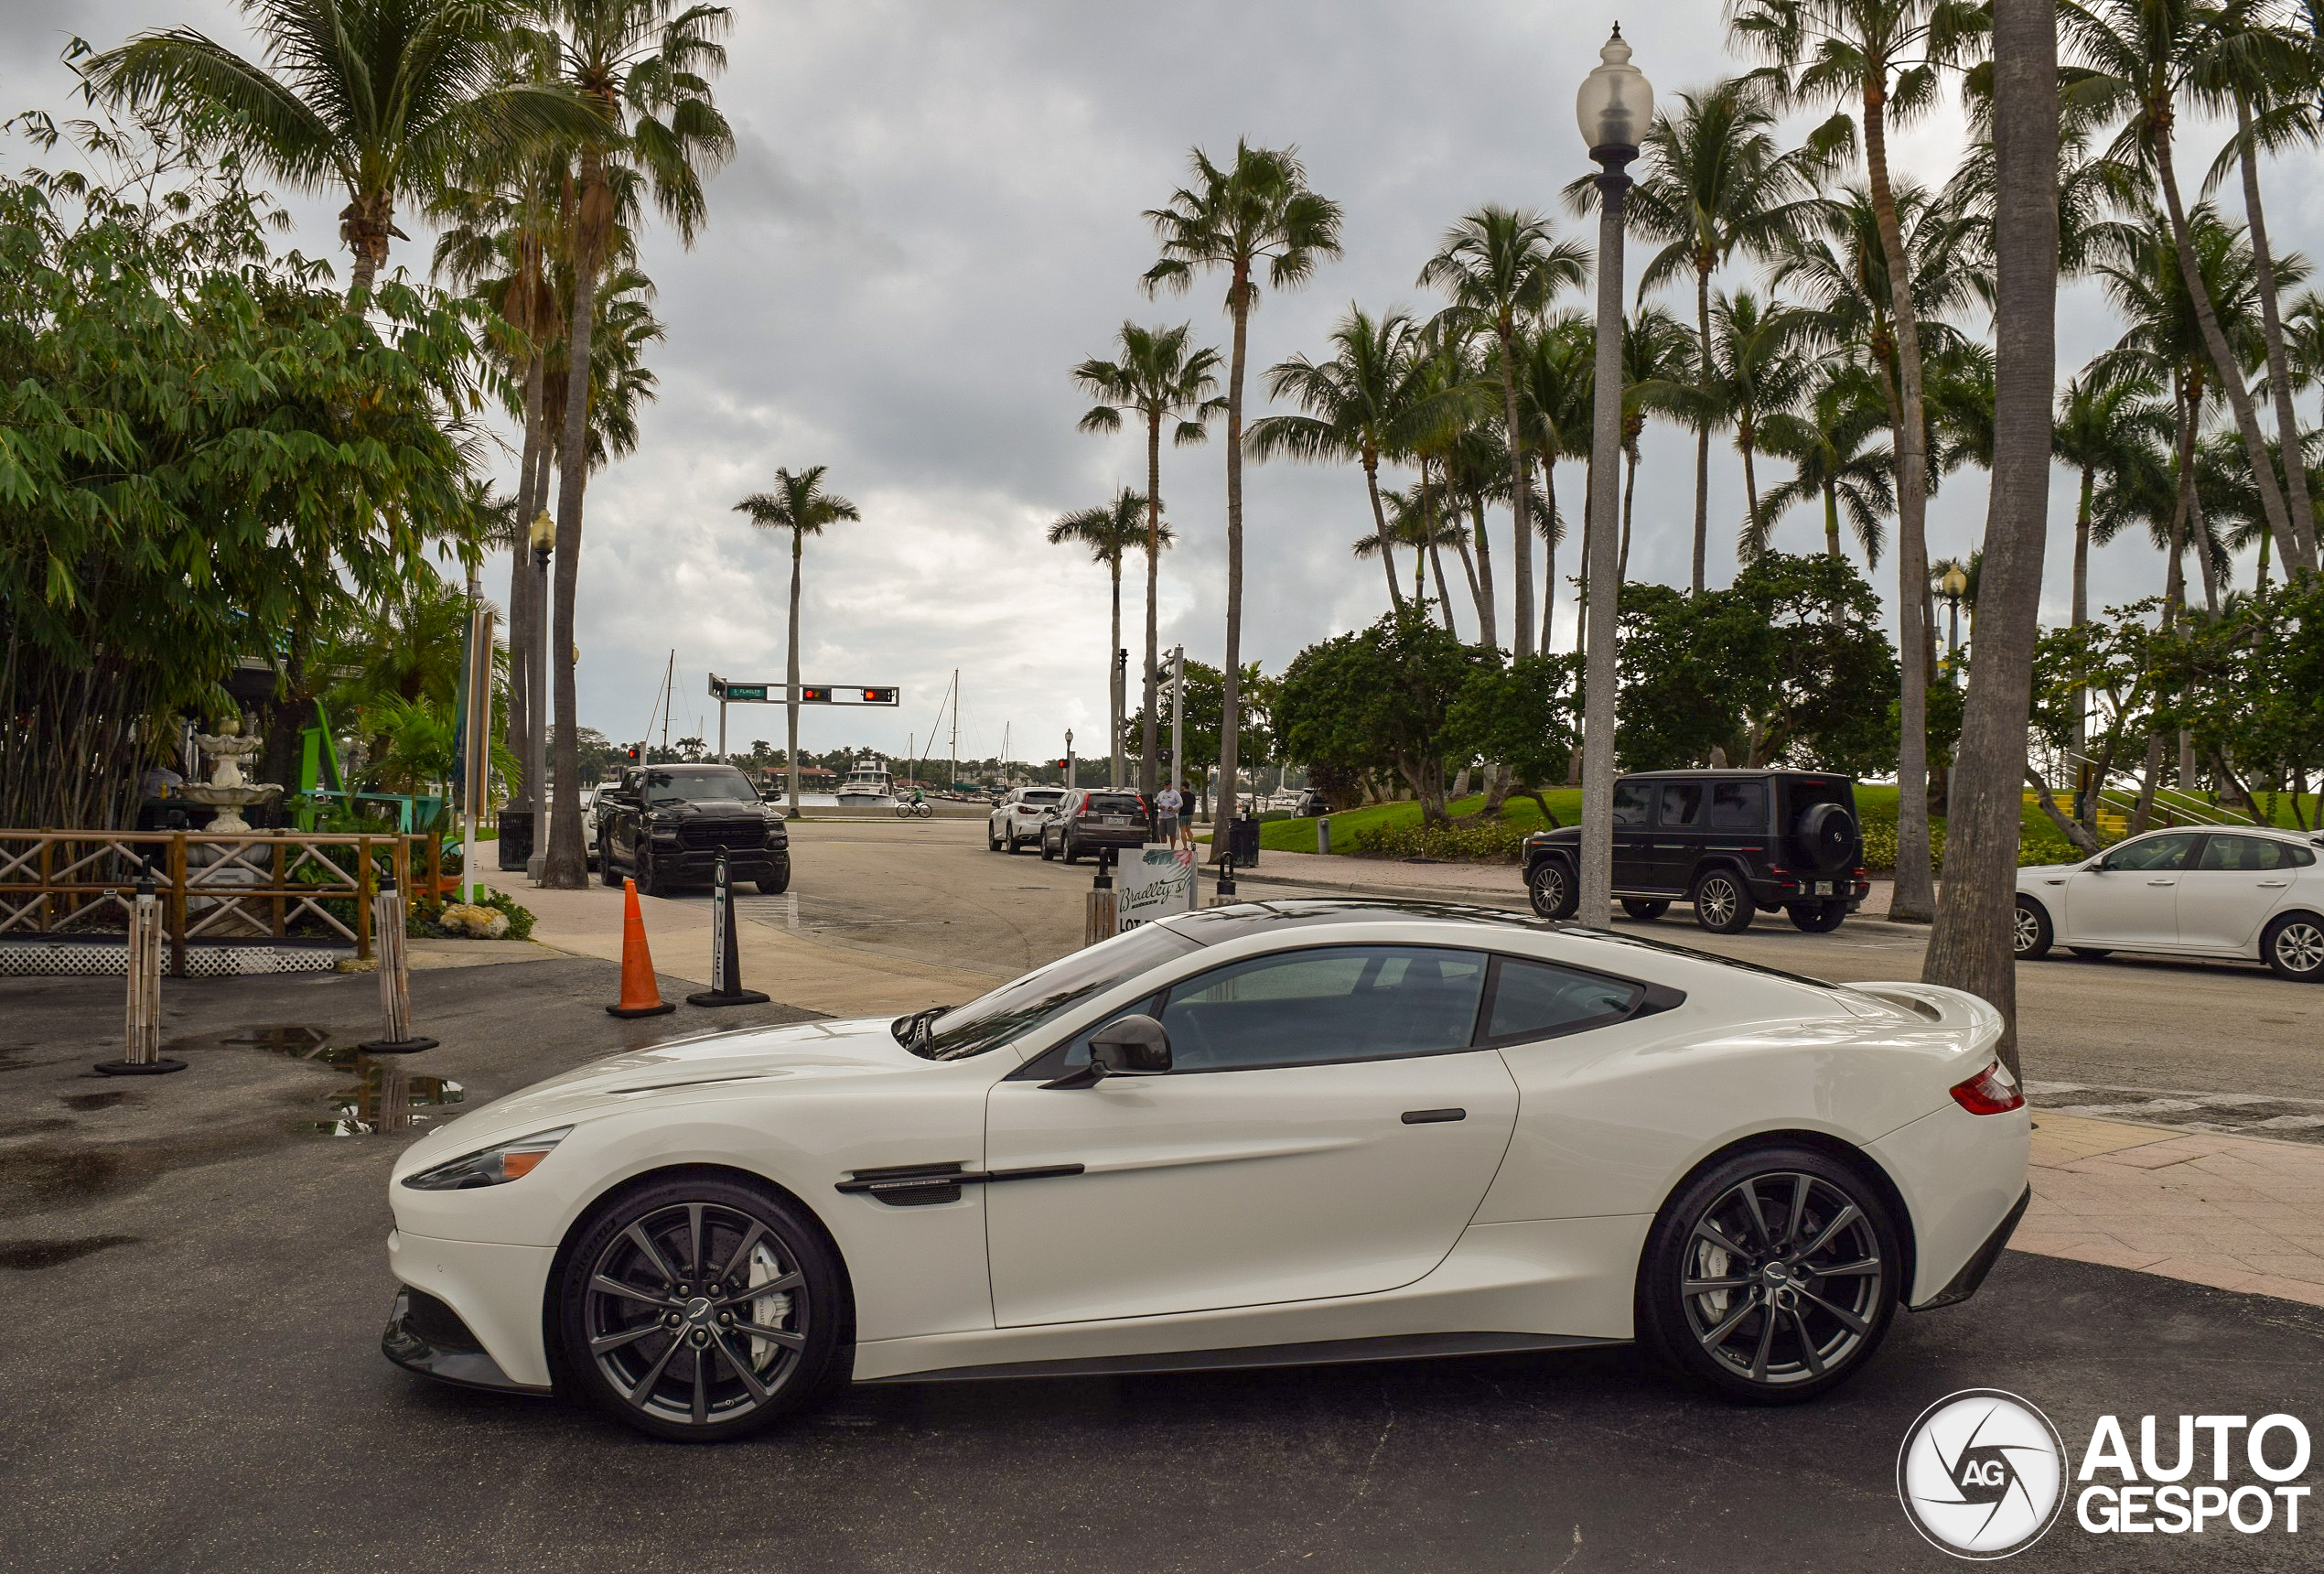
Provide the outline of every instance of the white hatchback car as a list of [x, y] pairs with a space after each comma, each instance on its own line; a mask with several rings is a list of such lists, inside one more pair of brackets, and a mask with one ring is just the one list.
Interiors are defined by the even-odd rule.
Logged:
[[2038, 960], [2060, 943], [2085, 958], [2123, 951], [2263, 961], [2281, 977], [2299, 981], [2324, 979], [2324, 868], [2319, 868], [2319, 838], [2305, 834], [2254, 827], [2197, 828], [2147, 832], [2077, 864], [2021, 868], [2017, 883], [2015, 949], [2018, 960]]
[[1157, 921], [1067, 956], [964, 1005], [902, 1017], [746, 1030], [603, 1059], [473, 1111], [406, 1149], [389, 1183], [397, 1297], [382, 1348], [399, 1365], [467, 1385], [581, 1396], [652, 1435], [703, 1441], [743, 1434], [781, 1417], [831, 1379], [884, 1382], [1223, 1368], [1556, 1349], [1643, 1339], [1680, 1369], [1747, 1402], [1805, 1400], [1861, 1370], [1898, 1310], [1951, 1305], [1975, 1291], [2028, 1203], [2028, 1110], [1994, 1051], [2001, 1019], [1976, 997], [1923, 984], [1827, 985], [1630, 937], [1481, 910], [1321, 900], [1245, 904]]
[[1029, 786], [1017, 789], [991, 811], [988, 819], [988, 849], [1014, 854], [1025, 844], [1040, 845], [1043, 825], [1066, 796], [1063, 787]]

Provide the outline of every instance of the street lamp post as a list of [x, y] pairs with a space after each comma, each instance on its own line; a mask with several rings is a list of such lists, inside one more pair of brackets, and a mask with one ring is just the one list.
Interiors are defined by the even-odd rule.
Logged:
[[1074, 736], [1070, 728], [1064, 734], [1066, 751], [1063, 786], [1069, 790], [1076, 785], [1075, 778], [1073, 747]]
[[545, 701], [550, 681], [550, 564], [555, 539], [555, 524], [544, 508], [531, 525], [528, 536], [536, 573], [540, 628], [533, 650], [524, 653], [533, 671], [525, 766], [532, 811], [533, 847], [527, 862], [527, 877], [537, 886], [544, 878], [548, 841], [548, 816], [551, 800], [546, 784], [548, 712]]
[[1968, 577], [1957, 564], [1947, 568], [1940, 582], [1940, 590], [1947, 601], [1949, 609], [1948, 634], [1948, 667], [1957, 665], [1959, 650], [1959, 616], [1961, 605], [1968, 588]]
[[1621, 430], [1623, 302], [1623, 204], [1632, 179], [1625, 172], [1652, 118], [1652, 86], [1634, 66], [1618, 24], [1577, 95], [1577, 120], [1590, 156], [1603, 170], [1595, 181], [1602, 198], [1598, 248], [1593, 444], [1588, 498], [1590, 550], [1586, 574], [1588, 600], [1584, 689], [1584, 761], [1577, 913], [1585, 923], [1603, 924], [1608, 917], [1611, 889], [1611, 843], [1616, 715], [1616, 632], [1619, 592], [1618, 487]]

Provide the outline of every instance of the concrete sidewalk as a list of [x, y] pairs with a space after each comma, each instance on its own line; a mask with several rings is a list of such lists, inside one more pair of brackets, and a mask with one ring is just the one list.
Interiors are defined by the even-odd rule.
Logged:
[[[786, 1005], [833, 1017], [898, 1014], [933, 1005], [962, 1003], [988, 992], [999, 981], [988, 976], [834, 946], [804, 935], [744, 920], [736, 926], [742, 983]], [[535, 914], [532, 940], [554, 951], [619, 961], [622, 948], [623, 891], [596, 883], [577, 892], [535, 889], [521, 873], [489, 871], [485, 882], [511, 896]], [[711, 904], [705, 896], [683, 900], [641, 896], [640, 910], [657, 972], [707, 986], [711, 980]]]

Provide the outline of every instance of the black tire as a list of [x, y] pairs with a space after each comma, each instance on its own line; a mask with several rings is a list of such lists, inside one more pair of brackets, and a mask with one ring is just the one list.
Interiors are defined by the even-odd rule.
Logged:
[[988, 822], [988, 851], [995, 852], [999, 852], [1003, 850], [1003, 841], [1001, 836], [992, 831]]
[[1003, 842], [1006, 854], [1014, 857], [1019, 852], [1021, 846], [1020, 838], [1014, 832], [1013, 822], [1004, 833]]
[[1561, 857], [1544, 857], [1532, 867], [1527, 873], [1527, 885], [1533, 909], [1538, 916], [1554, 921], [1564, 921], [1573, 918], [1578, 905], [1578, 894], [1573, 870]]
[[1672, 904], [1666, 900], [1626, 898], [1621, 900], [1622, 908], [1631, 918], [1643, 922], [1651, 922], [1663, 917]]
[[1828, 1392], [1867, 1364], [1888, 1330], [1900, 1291], [1902, 1260], [1894, 1223], [1878, 1191], [1853, 1169], [1825, 1153], [1801, 1148], [1768, 1147], [1737, 1153], [1704, 1170], [1664, 1204], [1641, 1258], [1635, 1315], [1641, 1337], [1664, 1361], [1690, 1377], [1741, 1402], [1767, 1405], [1799, 1403]]
[[2069, 950], [2078, 959], [2094, 961], [2104, 959], [2113, 954], [2110, 949], [2082, 946], [2069, 946]]
[[1070, 865], [1078, 863], [1081, 856], [1079, 846], [1069, 833], [1060, 836], [1060, 840], [1063, 861]]
[[619, 889], [621, 883], [621, 877], [616, 871], [610, 853], [609, 835], [602, 830], [599, 835], [598, 874], [601, 883], [608, 887]]
[[759, 893], [765, 895], [780, 895], [787, 891], [792, 877], [790, 864], [786, 863], [778, 868], [776, 872], [769, 876], [759, 878], [755, 883]]
[[1758, 909], [1743, 879], [1730, 869], [1716, 868], [1698, 878], [1692, 898], [1697, 923], [1706, 931], [1718, 933], [1737, 933], [1748, 928]]
[[1845, 900], [1833, 900], [1817, 902], [1794, 903], [1787, 908], [1787, 913], [1794, 926], [1806, 933], [1822, 933], [1833, 932], [1841, 926], [1847, 915], [1848, 904]]
[[657, 897], [665, 893], [667, 887], [657, 878], [650, 850], [640, 846], [634, 858], [632, 874], [639, 895], [642, 897]]
[[2013, 955], [2019, 962], [2039, 960], [2050, 953], [2054, 943], [2054, 928], [2049, 914], [2039, 902], [2020, 894], [2016, 900], [2013, 935]]
[[[648, 1435], [671, 1440], [714, 1443], [749, 1435], [780, 1419], [816, 1395], [853, 1333], [845, 1278], [822, 1233], [795, 1202], [766, 1189], [726, 1176], [678, 1174], [619, 1195], [597, 1211], [575, 1237], [557, 1288], [557, 1321], [565, 1370], [590, 1402]], [[608, 1279], [631, 1288], [626, 1297], [597, 1288]], [[768, 1330], [765, 1339], [734, 1332], [737, 1328]]]
[[2305, 911], [2281, 915], [2267, 926], [2263, 936], [2261, 953], [2271, 970], [2279, 977], [2297, 982], [2324, 981], [2324, 918]]
[[1053, 861], [1056, 856], [1051, 847], [1048, 838], [1046, 835], [1041, 837], [1039, 849], [1040, 857], [1043, 861]]

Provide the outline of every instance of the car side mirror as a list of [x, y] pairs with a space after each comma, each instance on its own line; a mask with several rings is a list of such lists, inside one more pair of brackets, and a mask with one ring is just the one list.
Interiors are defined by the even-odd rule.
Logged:
[[1107, 1025], [1093, 1035], [1091, 1043], [1091, 1064], [1103, 1075], [1160, 1075], [1171, 1070], [1172, 1057], [1168, 1035], [1161, 1024], [1149, 1015], [1133, 1014]]

